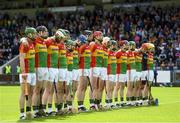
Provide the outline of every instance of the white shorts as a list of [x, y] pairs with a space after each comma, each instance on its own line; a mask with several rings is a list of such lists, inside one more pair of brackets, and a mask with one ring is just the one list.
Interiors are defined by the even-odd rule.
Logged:
[[77, 69], [73, 69], [72, 74], [72, 79], [75, 81], [79, 81], [79, 70]]
[[86, 76], [90, 77], [90, 69], [79, 69], [79, 76]]
[[138, 72], [136, 71], [135, 81], [141, 80], [142, 78], [142, 72]]
[[72, 79], [73, 81], [72, 76], [72, 71], [67, 71], [67, 84], [68, 86], [71, 82], [72, 85]]
[[142, 80], [144, 80], [153, 81], [154, 77], [154, 73], [153, 70], [149, 70], [145, 71], [142, 71]]
[[125, 83], [127, 80], [127, 74], [116, 74], [116, 82], [121, 82]]
[[38, 68], [36, 68], [36, 73], [38, 82], [39, 81], [49, 81], [49, 73], [48, 68], [44, 68], [40, 67]]
[[107, 68], [104, 68], [103, 66], [101, 73], [102, 71], [101, 76], [101, 80], [106, 80], [104, 81], [108, 80], [107, 72]]
[[[36, 74], [34, 73], [27, 73], [23, 74], [19, 74], [19, 79], [20, 83], [26, 82], [33, 86], [37, 85], [36, 84]], [[27, 80], [25, 80], [27, 81], [23, 80], [22, 75], [27, 75]]]
[[58, 78], [59, 72], [58, 68], [49, 68], [49, 80], [50, 82], [54, 82], [57, 83], [58, 82]]
[[111, 74], [106, 76], [108, 76], [108, 81], [115, 82], [116, 82], [116, 75], [113, 75]]
[[59, 74], [58, 78], [59, 80], [58, 81], [64, 82], [62, 81], [67, 81], [67, 69], [61, 68], [60, 67], [59, 71], [58, 75]]
[[91, 72], [93, 73], [91, 73], [93, 77], [101, 77], [102, 75], [101, 76], [102, 72], [102, 67], [94, 67], [90, 69], [92, 69]]
[[127, 73], [127, 81], [134, 82], [135, 82], [136, 70], [128, 70]]

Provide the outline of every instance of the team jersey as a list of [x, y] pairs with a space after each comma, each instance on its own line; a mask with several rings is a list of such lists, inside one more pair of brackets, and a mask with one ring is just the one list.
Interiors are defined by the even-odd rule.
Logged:
[[106, 67], [107, 69], [108, 63], [108, 51], [106, 47], [104, 45], [103, 48], [103, 54], [104, 52], [103, 59], [103, 67]]
[[116, 54], [117, 62], [117, 68], [116, 73], [119, 74], [126, 74], [127, 70], [127, 52], [122, 52], [120, 49], [119, 52], [118, 50]]
[[72, 71], [73, 69], [73, 54], [69, 52], [68, 51], [66, 55], [67, 59], [67, 67], [68, 71]]
[[137, 72], [141, 72], [142, 70], [142, 57], [143, 57], [142, 53], [138, 52], [140, 51], [135, 51], [135, 56], [136, 70]]
[[128, 51], [127, 54], [127, 69], [129, 70], [136, 69], [135, 66], [135, 56], [134, 51]]
[[148, 53], [147, 56], [147, 66], [148, 70], [153, 70], [154, 66], [153, 59], [153, 54], [152, 53]]
[[48, 56], [48, 61], [47, 59], [48, 62], [48, 66], [47, 64], [48, 68], [58, 68], [58, 60], [59, 48], [57, 43], [52, 39], [49, 39], [45, 41], [47, 46]]
[[104, 55], [102, 46], [101, 46], [98, 44], [94, 44], [90, 46], [91, 48], [92, 55], [91, 58], [92, 62], [91, 60], [91, 67], [102, 67], [103, 65], [103, 59]]
[[109, 75], [110, 74], [115, 75], [116, 73], [116, 66], [117, 68], [116, 63], [117, 65], [116, 57], [116, 53], [112, 51], [108, 51], [108, 63], [107, 74]]
[[36, 69], [38, 67], [47, 67], [47, 47], [45, 42], [44, 39], [43, 39], [39, 37], [35, 40], [34, 44], [35, 46], [35, 65]]
[[29, 42], [28, 41], [28, 46], [26, 46], [22, 44], [20, 45], [19, 50], [20, 53], [25, 53], [24, 63], [25, 71], [22, 72], [29, 73], [34, 73], [35, 71], [35, 48], [33, 43]]
[[73, 69], [79, 69], [79, 61], [78, 50], [80, 49], [76, 48], [73, 50]]
[[59, 43], [61, 44], [58, 44], [59, 50], [59, 54], [58, 67], [61, 68], [67, 68], [67, 64], [66, 51], [65, 45], [63, 43]]
[[90, 69], [91, 58], [91, 54], [90, 47], [87, 45], [86, 44], [82, 45], [79, 49], [79, 53], [80, 57], [79, 62], [79, 68], [82, 69]]

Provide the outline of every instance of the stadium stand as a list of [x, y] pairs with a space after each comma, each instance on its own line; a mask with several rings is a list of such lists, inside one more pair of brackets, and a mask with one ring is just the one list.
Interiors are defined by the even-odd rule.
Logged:
[[107, 35], [111, 36], [116, 40], [120, 40], [124, 39], [131, 40], [135, 40], [137, 44], [140, 44], [148, 41], [152, 42], [157, 46], [156, 49], [155, 55], [157, 59], [157, 65], [162, 66], [162, 70], [168, 68], [171, 60], [171, 66], [177, 64], [176, 59], [180, 56], [178, 56], [180, 44], [180, 20], [179, 22], [180, 14], [180, 8], [169, 6], [161, 8], [162, 7], [152, 7], [154, 6], [143, 9], [136, 7], [134, 12], [125, 11], [119, 8], [112, 9], [111, 11], [107, 11], [100, 7], [96, 7], [93, 11], [78, 12], [61, 14], [57, 13], [45, 12], [39, 12], [35, 14], [36, 18], [32, 18], [27, 16], [20, 13], [11, 17], [7, 14], [1, 14], [0, 29], [0, 64], [2, 65], [7, 61], [11, 59], [18, 54], [18, 40], [22, 35], [23, 29], [27, 26], [32, 26], [45, 25], [48, 27], [50, 35], [58, 28], [63, 28], [68, 29], [71, 33], [74, 39], [79, 35], [82, 30], [86, 29], [97, 30], [101, 30]]

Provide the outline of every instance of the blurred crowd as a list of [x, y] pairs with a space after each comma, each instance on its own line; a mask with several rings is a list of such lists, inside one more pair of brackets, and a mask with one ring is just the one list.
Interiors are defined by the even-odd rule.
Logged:
[[134, 40], [138, 47], [145, 42], [153, 42], [156, 47], [155, 52], [156, 62], [157, 66], [160, 66], [164, 69], [173, 66], [177, 65], [178, 58], [180, 58], [180, 8], [175, 7], [171, 6], [167, 6], [163, 8], [157, 7], [149, 7], [143, 9], [136, 7], [133, 11], [129, 11], [125, 9], [116, 8], [111, 11], [107, 11], [100, 7], [96, 7], [91, 13], [90, 11], [67, 13], [58, 13], [54, 14], [49, 12], [36, 12], [36, 18], [31, 18], [25, 15], [19, 13], [18, 15], [10, 16], [8, 14], [0, 15], [0, 64], [5, 61], [10, 60], [13, 56], [18, 54], [18, 42], [19, 38], [23, 35], [23, 31], [26, 26], [31, 26], [35, 27], [39, 25], [45, 25], [49, 30], [50, 37], [54, 33], [57, 28], [63, 28], [69, 30], [73, 39], [75, 39], [82, 31], [86, 29], [93, 30], [101, 30], [106, 35], [110, 36], [116, 40]]

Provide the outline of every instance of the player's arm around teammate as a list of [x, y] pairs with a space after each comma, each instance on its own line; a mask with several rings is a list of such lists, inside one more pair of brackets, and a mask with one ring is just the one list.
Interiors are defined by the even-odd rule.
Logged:
[[26, 43], [26, 45], [23, 44], [23, 42], [20, 46], [19, 50], [20, 54], [19, 59], [20, 57], [20, 65], [22, 72], [19, 76], [20, 84], [21, 88], [21, 92], [19, 100], [20, 110], [20, 119], [25, 119], [26, 117], [26, 115], [24, 111], [25, 101], [26, 98], [26, 111], [27, 115], [31, 116], [31, 104], [33, 91], [33, 87], [34, 87], [36, 83], [35, 66], [35, 51], [33, 42], [34, 42], [36, 35], [36, 31], [34, 28], [30, 27], [29, 27], [25, 29], [26, 38], [22, 38], [21, 40], [24, 40]]

